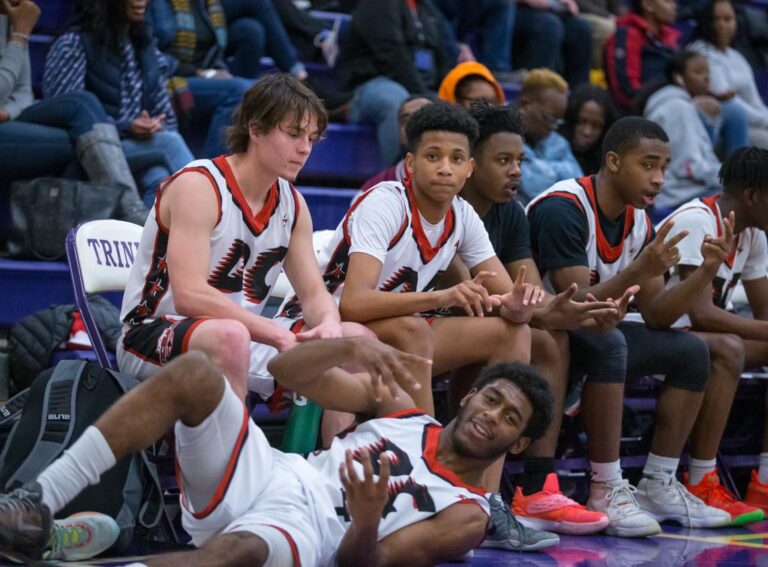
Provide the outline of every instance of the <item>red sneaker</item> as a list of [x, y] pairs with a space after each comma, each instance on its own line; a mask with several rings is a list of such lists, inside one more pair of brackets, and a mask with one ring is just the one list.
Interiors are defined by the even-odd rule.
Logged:
[[761, 483], [756, 470], [753, 470], [744, 501], [748, 505], [762, 509], [764, 512], [768, 513], [768, 484]]
[[522, 524], [533, 529], [580, 535], [593, 533], [603, 530], [609, 523], [608, 516], [601, 512], [591, 511], [571, 499], [564, 496], [560, 490], [556, 473], [551, 473], [547, 475], [542, 491], [529, 495], [524, 495], [522, 489], [518, 487], [514, 496], [512, 507], [513, 513]]
[[733, 494], [720, 484], [719, 477], [716, 470], [707, 473], [697, 485], [691, 485], [688, 481], [688, 473], [685, 474], [685, 486], [689, 492], [703, 501], [708, 505], [728, 512], [732, 517], [731, 525], [744, 525], [760, 521], [764, 518], [765, 514], [761, 508], [749, 505], [736, 499]]

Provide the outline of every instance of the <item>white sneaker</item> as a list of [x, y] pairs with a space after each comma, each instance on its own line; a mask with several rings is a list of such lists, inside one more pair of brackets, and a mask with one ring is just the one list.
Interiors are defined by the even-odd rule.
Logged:
[[675, 521], [685, 527], [696, 528], [715, 528], [729, 525], [731, 521], [731, 515], [723, 510], [706, 505], [703, 501], [693, 495], [672, 475], [662, 475], [660, 476], [644, 476], [638, 484], [636, 496], [636, 500], [641, 508], [652, 515], [659, 522], [667, 520]]
[[637, 489], [631, 485], [625, 478], [608, 482], [592, 482], [590, 486], [590, 494], [587, 504], [589, 509], [605, 513], [609, 519], [609, 523], [605, 530], [607, 534], [620, 537], [643, 537], [655, 535], [661, 532], [661, 527], [655, 519], [640, 508], [634, 494]]

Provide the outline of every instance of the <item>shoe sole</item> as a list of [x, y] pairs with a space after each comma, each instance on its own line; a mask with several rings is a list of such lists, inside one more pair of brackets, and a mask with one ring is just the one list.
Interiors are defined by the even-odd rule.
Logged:
[[761, 521], [765, 518], [765, 514], [762, 508], [754, 511], [750, 512], [734, 517], [730, 525], [733, 526], [740, 526], [749, 524]]
[[559, 521], [546, 520], [539, 518], [515, 514], [516, 519], [525, 526], [532, 529], [542, 531], [550, 531], [563, 534], [572, 535], [587, 535], [599, 532], [606, 528], [609, 524], [609, 519], [607, 518], [598, 522], [584, 523], [579, 523], [563, 521]]
[[705, 529], [725, 527], [729, 526], [731, 523], [731, 519], [712, 521], [702, 521], [692, 520], [684, 516], [672, 515], [662, 515], [650, 512], [645, 511], [651, 514], [658, 523], [669, 521], [675, 522], [686, 528], [701, 528]]
[[661, 527], [656, 521], [652, 524], [648, 524], [644, 526], [628, 528], [617, 526], [608, 526], [605, 531], [607, 535], [618, 537], [631, 538], [636, 538], [647, 537], [657, 535], [662, 531]]
[[538, 551], [558, 545], [560, 542], [560, 537], [556, 538], [550, 538], [541, 540], [533, 544], [526, 545], [522, 547], [518, 547], [513, 545], [506, 540], [502, 541], [486, 540], [481, 543], [480, 547], [499, 549], [510, 551]]

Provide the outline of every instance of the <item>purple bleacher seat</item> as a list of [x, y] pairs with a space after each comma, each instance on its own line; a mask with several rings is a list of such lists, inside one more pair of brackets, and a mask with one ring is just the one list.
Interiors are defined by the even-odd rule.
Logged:
[[68, 267], [65, 262], [47, 262], [0, 259], [0, 326], [9, 327], [18, 320], [37, 311], [48, 307], [53, 304], [70, 304], [74, 302]]
[[312, 217], [314, 230], [334, 230], [348, 209], [352, 198], [357, 191], [356, 189], [346, 189], [319, 187], [298, 187], [299, 191], [305, 198]]
[[301, 182], [326, 182], [330, 181], [360, 184], [386, 166], [381, 160], [374, 128], [369, 125], [345, 124], [331, 123], [328, 127], [325, 139], [315, 145], [311, 155], [300, 176]]
[[37, 3], [41, 10], [41, 15], [35, 28], [35, 33], [46, 33], [55, 35], [61, 32], [71, 20], [74, 15], [74, 0], [37, 0]]

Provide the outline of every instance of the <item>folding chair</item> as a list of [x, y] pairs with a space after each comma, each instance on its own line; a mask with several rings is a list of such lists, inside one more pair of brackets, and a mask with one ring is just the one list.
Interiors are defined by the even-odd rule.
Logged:
[[117, 365], [114, 358], [110, 356], [103, 338], [97, 326], [91, 310], [88, 298], [89, 294], [113, 291], [124, 291], [139, 245], [142, 227], [129, 222], [114, 220], [98, 220], [84, 223], [71, 229], [66, 238], [66, 251], [77, 308], [80, 312], [98, 361], [102, 367], [118, 371]]

